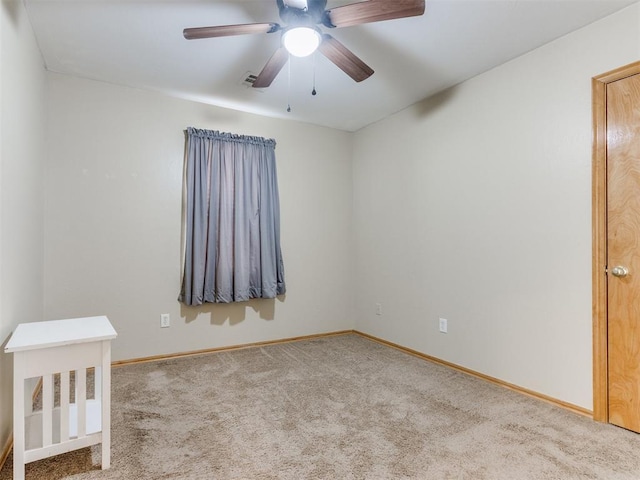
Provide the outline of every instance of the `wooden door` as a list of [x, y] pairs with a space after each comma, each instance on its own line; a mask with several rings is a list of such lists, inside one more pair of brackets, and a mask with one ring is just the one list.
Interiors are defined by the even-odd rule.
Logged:
[[607, 207], [606, 218], [607, 242], [607, 261], [606, 272], [607, 294], [607, 330], [608, 422], [640, 433], [640, 73], [606, 84]]

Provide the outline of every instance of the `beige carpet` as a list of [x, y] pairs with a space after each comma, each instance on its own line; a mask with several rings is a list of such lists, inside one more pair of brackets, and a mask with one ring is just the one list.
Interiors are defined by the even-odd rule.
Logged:
[[[640, 479], [640, 436], [609, 425], [600, 424], [545, 403], [431, 363], [353, 334], [123, 367], [113, 369], [112, 468], [100, 471], [99, 446], [27, 465], [27, 480], [84, 479], [282, 479], [290, 480], [313, 479], [476, 479], [563, 479]], [[11, 479], [11, 458], [0, 473], [0, 480]]]

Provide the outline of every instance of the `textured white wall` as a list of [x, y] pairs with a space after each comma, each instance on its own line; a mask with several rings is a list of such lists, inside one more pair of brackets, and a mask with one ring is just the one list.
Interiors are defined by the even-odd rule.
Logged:
[[[276, 339], [353, 328], [351, 260], [351, 135], [345, 132], [257, 116], [168, 97], [158, 94], [49, 73], [48, 154], [45, 177], [45, 316], [51, 318], [107, 314], [119, 334], [113, 350], [115, 360]], [[288, 291], [284, 300], [256, 300], [246, 303], [185, 308], [176, 301], [180, 286], [180, 254], [182, 175], [184, 148], [184, 130], [188, 126], [275, 138], [281, 205], [281, 236]], [[171, 313], [172, 327], [160, 330], [160, 313]]]
[[[354, 148], [354, 211], [357, 329], [520, 386], [587, 408], [592, 408], [591, 266], [591, 77], [638, 59], [638, 5], [560, 39], [356, 133]], [[438, 333], [438, 317], [449, 319], [449, 334]], [[375, 316], [375, 303], [382, 303], [384, 315]]]
[[[0, 243], [0, 343], [3, 347], [9, 335], [18, 323], [42, 320], [43, 310], [42, 270], [43, 266], [43, 206], [42, 183], [45, 77], [43, 63], [21, 1], [3, 1], [0, 5]], [[6, 444], [12, 429], [12, 357], [0, 350], [0, 453]]]

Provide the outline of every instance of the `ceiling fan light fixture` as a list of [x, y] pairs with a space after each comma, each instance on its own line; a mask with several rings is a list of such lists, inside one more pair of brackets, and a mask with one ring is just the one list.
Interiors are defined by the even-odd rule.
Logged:
[[289, 53], [297, 57], [305, 57], [311, 55], [318, 47], [322, 40], [320, 33], [316, 28], [310, 27], [295, 27], [286, 30], [282, 36], [282, 41], [284, 46]]

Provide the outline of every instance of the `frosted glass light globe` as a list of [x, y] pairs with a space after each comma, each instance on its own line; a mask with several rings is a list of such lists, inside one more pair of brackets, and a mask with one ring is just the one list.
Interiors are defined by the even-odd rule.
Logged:
[[318, 47], [320, 45], [321, 39], [320, 33], [316, 29], [309, 27], [297, 27], [286, 30], [281, 38], [284, 46], [290, 54], [299, 57], [305, 57], [313, 53]]

